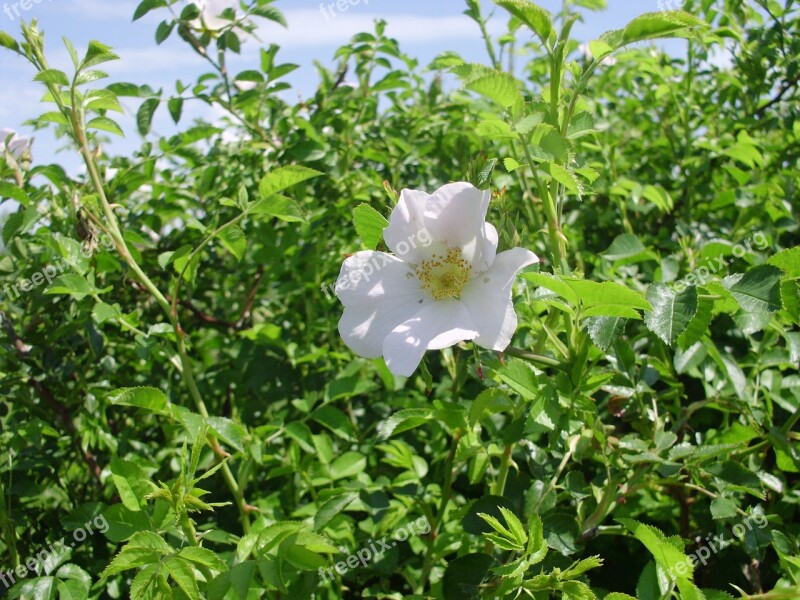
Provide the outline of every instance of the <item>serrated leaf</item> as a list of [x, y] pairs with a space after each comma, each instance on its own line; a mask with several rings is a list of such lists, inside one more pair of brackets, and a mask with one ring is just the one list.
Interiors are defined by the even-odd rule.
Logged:
[[90, 120], [86, 125], [87, 129], [94, 129], [106, 131], [124, 137], [124, 133], [120, 126], [116, 122], [109, 118], [101, 116], [99, 116]]
[[479, 77], [472, 79], [465, 83], [465, 89], [475, 92], [496, 103], [501, 107], [506, 108], [514, 104], [521, 99], [521, 94], [519, 90], [519, 82], [513, 75], [504, 72], [494, 71]]
[[221, 230], [217, 235], [224, 247], [235, 257], [237, 261], [241, 261], [247, 249], [247, 239], [243, 230], [236, 225], [231, 225]]
[[782, 273], [779, 268], [771, 265], [760, 265], [746, 272], [741, 278], [728, 288], [731, 293], [744, 310], [755, 313], [764, 312], [775, 312], [781, 309], [780, 282]]
[[46, 69], [37, 73], [33, 80], [45, 83], [67, 86], [69, 85], [69, 81], [65, 73], [56, 69]]
[[367, 204], [363, 203], [355, 208], [353, 212], [354, 223], [356, 231], [364, 246], [371, 250], [375, 250], [383, 238], [383, 231], [388, 225], [388, 221], [376, 210]]
[[150, 387], [132, 387], [117, 389], [107, 395], [108, 401], [115, 405], [136, 407], [152, 412], [161, 413], [166, 410], [168, 403], [167, 397], [161, 390]]
[[605, 352], [610, 348], [623, 332], [626, 319], [619, 317], [593, 317], [585, 319], [585, 325], [590, 337], [597, 347]]
[[661, 531], [651, 526], [640, 523], [632, 519], [618, 518], [619, 522], [632, 532], [637, 539], [648, 549], [658, 563], [668, 572], [676, 573], [678, 563], [685, 563], [685, 568], [681, 568], [681, 572], [686, 571], [687, 576], [691, 577], [694, 569], [694, 565], [683, 552], [671, 544]]
[[571, 193], [580, 197], [583, 193], [582, 186], [575, 175], [571, 171], [564, 167], [553, 162], [547, 162], [542, 165], [544, 171], [550, 174], [550, 175], [554, 180], [562, 185]]
[[194, 546], [187, 546], [180, 551], [178, 556], [186, 560], [209, 568], [213, 570], [221, 572], [227, 569], [225, 562], [210, 550], [202, 547]]
[[537, 35], [542, 43], [546, 45], [553, 28], [552, 19], [549, 12], [528, 0], [493, 0], [494, 3], [508, 11], [528, 27]]
[[386, 419], [378, 423], [377, 430], [380, 439], [387, 439], [395, 434], [403, 432], [419, 426], [430, 420], [433, 416], [432, 411], [428, 409], [416, 408], [411, 408], [398, 411]]
[[794, 278], [800, 276], [800, 245], [795, 247], [783, 250], [772, 256], [767, 260], [767, 264], [775, 266], [782, 270], [787, 277]]
[[324, 175], [321, 172], [305, 167], [297, 165], [284, 166], [270, 172], [262, 179], [259, 185], [259, 192], [262, 198], [267, 198], [294, 185], [310, 179]]
[[687, 12], [677, 10], [646, 13], [638, 16], [626, 25], [622, 34], [622, 41], [624, 45], [647, 40], [668, 37], [684, 37], [689, 34], [691, 29], [695, 28], [706, 27], [706, 23], [697, 17]]
[[192, 600], [199, 600], [200, 596], [199, 589], [191, 563], [177, 556], [170, 556], [165, 559], [163, 563], [172, 578], [188, 597]]
[[686, 329], [691, 320], [697, 312], [698, 306], [697, 288], [693, 286], [688, 287], [683, 291], [678, 293], [661, 283], [653, 283], [648, 290], [647, 298], [654, 309], [645, 315], [645, 323], [648, 328], [667, 344], [671, 346]]
[[698, 298], [697, 310], [695, 314], [691, 319], [685, 329], [678, 337], [678, 345], [684, 351], [702, 339], [706, 333], [713, 317], [714, 302], [707, 298]]

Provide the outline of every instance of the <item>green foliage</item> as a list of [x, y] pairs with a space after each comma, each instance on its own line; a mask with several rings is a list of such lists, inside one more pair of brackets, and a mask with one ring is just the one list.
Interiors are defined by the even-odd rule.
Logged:
[[[468, 63], [453, 52], [436, 58], [429, 78], [378, 22], [337, 51], [335, 71], [318, 65], [319, 89], [296, 104], [283, 99], [284, 77], [298, 66], [280, 62], [278, 45], [260, 48], [259, 63], [233, 75], [225, 62], [262, 18], [283, 25], [283, 16], [270, 0], [241, 3], [234, 22], [214, 32], [197, 23], [198, 8], [168, 0], [142, 0], [132, 16], [159, 15], [156, 43], [178, 35], [210, 70], [190, 85], [179, 83], [172, 95], [135, 82], [105, 85], [98, 65], [118, 59], [111, 48], [92, 40], [83, 55], [65, 40], [73, 71], [53, 70], [37, 23], [23, 26], [21, 39], [0, 31], [0, 47], [26, 58], [47, 105], [33, 125], [53, 129], [87, 164], [83, 175], [35, 162], [35, 152], [0, 154], [0, 198], [15, 208], [3, 224], [0, 360], [0, 572], [27, 569], [8, 594], [20, 598], [603, 598], [607, 600], [800, 596], [798, 504], [800, 389], [800, 249], [797, 244], [799, 11], [793, 2], [709, 0], [642, 16], [588, 44], [589, 57], [570, 36], [577, 9], [602, 10], [603, 0], [569, 0], [556, 15], [527, 0], [495, 0], [497, 18], [509, 19], [508, 32], [493, 40], [478, 0], [466, 0], [467, 13], [485, 39], [489, 65]], [[400, 188], [429, 190], [458, 179], [492, 191], [489, 219], [498, 229], [501, 250], [524, 245], [543, 259], [514, 288], [518, 324], [513, 343], [502, 355], [467, 344], [428, 354], [421, 371], [409, 378], [394, 377], [381, 359], [355, 358], [336, 333], [341, 310], [331, 293], [346, 254], [383, 248], [383, 232]], [[110, 134], [133, 136], [112, 119], [123, 97], [134, 103], [141, 146], [132, 156], [108, 156], [99, 150]], [[190, 98], [225, 113], [224, 125], [180, 122]], [[181, 132], [158, 138], [150, 129], [158, 110], [167, 110]], [[682, 38], [685, 53], [667, 56], [646, 43], [664, 37]], [[452, 91], [442, 80], [455, 74], [462, 86]], [[64, 552], [42, 552], [63, 537]]]

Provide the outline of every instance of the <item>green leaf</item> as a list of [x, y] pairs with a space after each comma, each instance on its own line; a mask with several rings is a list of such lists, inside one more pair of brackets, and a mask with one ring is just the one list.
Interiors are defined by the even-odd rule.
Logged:
[[614, 305], [628, 307], [643, 310], [653, 310], [650, 304], [641, 293], [614, 282], [604, 282], [600, 283], [591, 281], [573, 278], [564, 278], [565, 282], [575, 291], [583, 305], [588, 307], [595, 306]]
[[688, 287], [683, 291], [678, 293], [661, 283], [653, 283], [648, 290], [647, 297], [653, 308], [652, 312], [647, 313], [645, 317], [645, 325], [669, 346], [673, 345], [679, 336], [683, 333], [698, 310], [698, 300], [696, 287], [692, 286]]
[[617, 236], [609, 247], [602, 255], [605, 259], [616, 262], [620, 262], [627, 264], [655, 258], [652, 252], [650, 252], [634, 234], [625, 233]]
[[56, 295], [61, 294], [74, 296], [78, 301], [87, 296], [98, 292], [84, 277], [76, 274], [65, 274], [55, 279], [50, 287], [46, 290], [45, 294], [52, 294]]
[[331, 476], [334, 480], [338, 479], [355, 477], [359, 473], [363, 472], [366, 467], [367, 463], [366, 457], [357, 452], [351, 451], [343, 454], [336, 459], [330, 466], [330, 470]]
[[186, 560], [209, 568], [215, 571], [221, 572], [227, 569], [227, 565], [215, 553], [208, 549], [196, 546], [187, 546], [178, 553], [178, 556]]
[[173, 97], [168, 100], [168, 110], [175, 124], [177, 124], [180, 120], [182, 114], [184, 99], [180, 97]]
[[417, 427], [427, 422], [433, 418], [433, 411], [429, 409], [419, 408], [409, 408], [400, 410], [389, 417], [379, 422], [376, 429], [380, 439], [384, 440], [390, 438], [392, 435], [401, 433]]
[[46, 69], [37, 73], [33, 80], [45, 83], [69, 86], [69, 81], [65, 73], [56, 69]]
[[475, 133], [480, 136], [495, 140], [508, 139], [515, 139], [517, 136], [506, 122], [496, 118], [485, 120], [480, 122], [475, 129]]
[[750, 312], [777, 312], [781, 307], [780, 281], [782, 273], [779, 268], [771, 265], [760, 265], [750, 270], [731, 286], [726, 286], [742, 308]]
[[133, 21], [137, 20], [144, 16], [149, 12], [157, 8], [166, 6], [166, 0], [143, 0], [137, 7], [135, 11], [134, 10]]
[[468, 90], [475, 92], [496, 103], [502, 107], [506, 108], [514, 104], [522, 98], [519, 89], [519, 81], [512, 75], [508, 73], [495, 71], [491, 71], [479, 77], [473, 78], [467, 81], [464, 86]]
[[262, 198], [267, 198], [294, 185], [310, 179], [324, 175], [320, 172], [306, 167], [296, 165], [284, 166], [272, 171], [262, 178], [259, 187], [259, 191]]
[[376, 210], [367, 204], [363, 203], [355, 208], [353, 212], [354, 224], [357, 232], [364, 246], [371, 250], [375, 250], [383, 238], [383, 231], [388, 225], [388, 221]]
[[357, 492], [347, 492], [342, 494], [334, 496], [323, 503], [314, 515], [314, 521], [313, 530], [318, 531], [324, 529], [326, 525], [358, 498]]
[[95, 40], [91, 40], [88, 45], [87, 52], [80, 66], [80, 70], [82, 70], [101, 63], [119, 59], [117, 55], [112, 52], [110, 47]]
[[110, 403], [115, 405], [136, 407], [150, 412], [159, 413], [163, 413], [166, 409], [168, 402], [167, 396], [161, 390], [150, 387], [133, 387], [131, 388], [120, 388], [108, 394], [107, 398]]
[[106, 131], [124, 137], [124, 133], [120, 126], [114, 120], [102, 116], [98, 116], [89, 121], [86, 125], [87, 129], [94, 129]]
[[539, 287], [543, 287], [557, 294], [567, 300], [570, 305], [574, 306], [578, 306], [580, 302], [578, 295], [569, 284], [554, 275], [547, 273], [524, 273], [520, 276], [524, 279], [532, 282]]
[[140, 499], [144, 497], [145, 488], [142, 484], [145, 474], [138, 465], [115, 457], [109, 465], [112, 476], [112, 480], [116, 487], [122, 502], [128, 509], [135, 512], [140, 510]]
[[142, 548], [125, 546], [110, 563], [102, 573], [102, 577], [106, 578], [124, 571], [159, 562], [164, 553], [152, 548]]
[[163, 581], [166, 586], [166, 582], [161, 575], [161, 564], [157, 563], [148, 566], [141, 570], [132, 581], [130, 590], [131, 600], [145, 600], [154, 596], [159, 587], [159, 583]]
[[0, 30], [0, 46], [19, 53], [19, 46], [17, 42], [11, 35], [4, 31]]
[[592, 317], [585, 320], [585, 326], [592, 340], [596, 346], [605, 352], [610, 348], [623, 332], [626, 319], [619, 317]]
[[163, 563], [171, 577], [191, 600], [200, 600], [199, 588], [191, 564], [186, 560], [177, 556], [170, 556], [165, 559]]
[[505, 9], [527, 26], [538, 36], [543, 45], [547, 45], [551, 33], [553, 29], [552, 19], [549, 12], [528, 0], [493, 0], [494, 3]]
[[706, 333], [713, 317], [714, 302], [707, 298], [698, 298], [697, 310], [695, 314], [691, 319], [685, 329], [678, 337], [678, 344], [682, 350], [686, 350], [702, 339]]
[[783, 250], [774, 255], [767, 260], [767, 264], [775, 266], [782, 270], [787, 277], [794, 278], [800, 276], [800, 246], [796, 246], [792, 248]]
[[724, 496], [720, 496], [711, 500], [711, 506], [710, 508], [713, 519], [725, 519], [735, 517], [737, 513], [738, 504], [733, 500]]
[[532, 366], [525, 361], [514, 358], [507, 361], [505, 365], [494, 371], [500, 379], [512, 389], [528, 400], [535, 400], [538, 396], [539, 386], [537, 378]]
[[706, 28], [706, 23], [690, 13], [675, 10], [671, 11], [652, 12], [640, 15], [633, 19], [622, 31], [621, 35], [620, 46], [653, 39], [668, 37], [689, 37], [693, 28]]
[[137, 112], [136, 119], [138, 132], [143, 136], [147, 135], [150, 131], [154, 114], [160, 103], [160, 98], [148, 98], [141, 104]]
[[89, 597], [89, 592], [90, 586], [80, 581], [72, 579], [73, 580], [63, 580], [59, 581], [57, 586], [58, 596], [58, 600], [87, 600]]
[[173, 21], [164, 21], [160, 22], [156, 29], [155, 36], [155, 40], [158, 46], [167, 39], [168, 39], [174, 28], [177, 22]]
[[487, 577], [491, 568], [495, 563], [495, 558], [483, 553], [474, 553], [464, 555], [449, 561], [442, 580], [442, 590], [444, 600], [463, 600], [477, 597], [480, 589], [480, 585]]
[[579, 196], [583, 195], [583, 188], [576, 176], [568, 169], [556, 163], [549, 161], [542, 165], [543, 170], [548, 173], [557, 182], [564, 186], [572, 194]]
[[208, 417], [207, 422], [210, 428], [225, 442], [240, 452], [244, 452], [244, 445], [245, 441], [248, 436], [247, 429], [240, 424], [226, 417]]
[[235, 257], [237, 261], [241, 261], [247, 249], [247, 239], [244, 231], [236, 225], [231, 225], [221, 230], [217, 235], [224, 247]]
[[306, 219], [301, 208], [294, 200], [282, 195], [272, 195], [255, 201], [249, 205], [247, 210], [249, 214], [258, 215], [267, 215], [275, 217], [286, 222], [304, 222]]
[[[678, 572], [686, 573], [688, 577], [692, 576], [694, 565], [682, 551], [677, 548], [665, 537], [663, 533], [654, 527], [640, 523], [632, 519], [624, 518], [617, 518], [619, 522], [632, 532], [637, 539], [648, 549], [660, 566], [675, 577]], [[685, 567], [677, 571], [678, 563], [684, 563]]]

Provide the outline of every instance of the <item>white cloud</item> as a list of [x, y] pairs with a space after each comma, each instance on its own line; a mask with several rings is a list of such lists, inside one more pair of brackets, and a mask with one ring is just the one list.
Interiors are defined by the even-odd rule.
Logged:
[[[477, 27], [467, 16], [420, 16], [408, 14], [379, 15], [364, 9], [356, 13], [359, 7], [352, 7], [353, 12], [338, 13], [332, 18], [328, 12], [328, 20], [320, 10], [297, 9], [284, 11], [289, 29], [271, 23], [260, 26], [258, 33], [260, 38], [270, 43], [276, 43], [284, 48], [311, 47], [345, 44], [357, 33], [374, 31], [374, 20], [379, 17], [387, 20], [387, 35], [397, 39], [401, 44], [429, 42], [464, 38], [477, 39]], [[495, 20], [491, 28], [494, 33], [503, 29], [503, 25]]]
[[59, 0], [58, 6], [66, 12], [80, 14], [86, 18], [92, 20], [98, 20], [131, 19], [138, 4], [138, 0]]

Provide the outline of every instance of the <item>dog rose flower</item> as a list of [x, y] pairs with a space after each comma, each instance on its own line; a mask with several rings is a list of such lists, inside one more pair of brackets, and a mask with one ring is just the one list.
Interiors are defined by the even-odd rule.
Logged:
[[195, 3], [201, 11], [201, 19], [197, 20], [192, 24], [199, 29], [203, 25], [210, 31], [218, 31], [230, 25], [233, 21], [220, 17], [227, 9], [232, 9], [236, 10], [238, 7], [238, 0], [195, 0]]
[[404, 189], [384, 231], [384, 241], [393, 254], [374, 251], [357, 252], [345, 260], [335, 287], [335, 293], [345, 307], [339, 323], [339, 331], [347, 346], [357, 354], [367, 358], [383, 356], [389, 369], [396, 375], [409, 376], [416, 370], [426, 350], [444, 349], [467, 339], [487, 349], [502, 351], [508, 346], [517, 326], [517, 319], [512, 302], [512, 286], [518, 272], [526, 266], [538, 262], [536, 255], [527, 249], [517, 248], [497, 253], [498, 233], [485, 219], [491, 194], [463, 182], [446, 184], [432, 194]]

